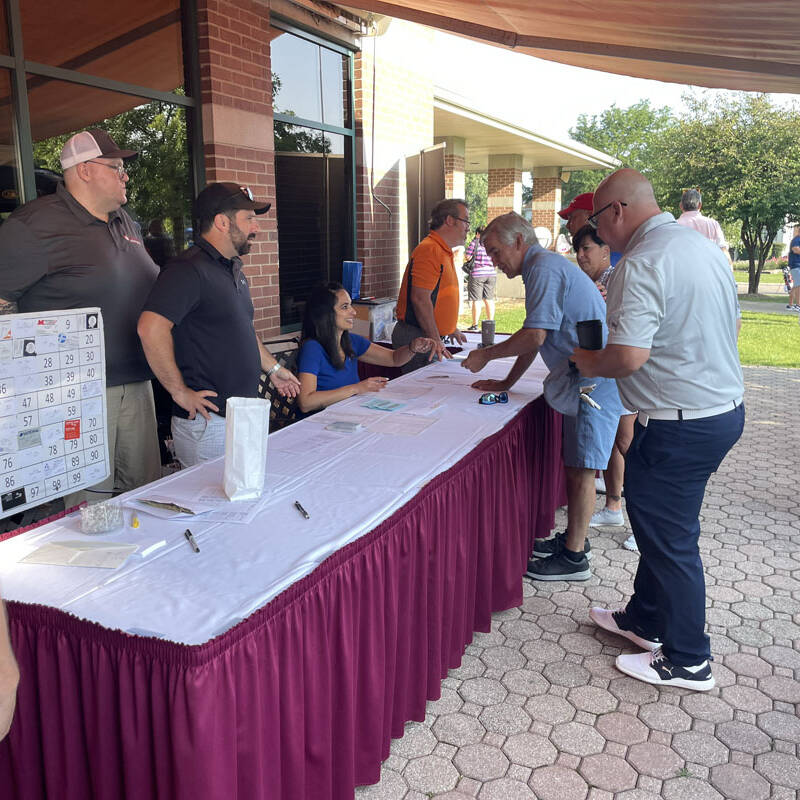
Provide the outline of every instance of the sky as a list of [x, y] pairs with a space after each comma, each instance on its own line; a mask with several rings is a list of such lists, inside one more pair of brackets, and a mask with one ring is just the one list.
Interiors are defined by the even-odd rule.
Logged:
[[[575, 125], [578, 114], [597, 115], [613, 104], [624, 109], [642, 99], [649, 99], [655, 107], [668, 106], [678, 113], [683, 109], [682, 94], [689, 92], [700, 93], [710, 91], [703, 88], [616, 75], [551, 62], [437, 31], [435, 35], [436, 68], [435, 81], [437, 85], [461, 95], [483, 111], [511, 122], [517, 122], [540, 133], [567, 139], [569, 128]], [[777, 104], [800, 102], [800, 95], [776, 94], [771, 97]], [[514, 76], [511, 80], [498, 81], [496, 76]]]

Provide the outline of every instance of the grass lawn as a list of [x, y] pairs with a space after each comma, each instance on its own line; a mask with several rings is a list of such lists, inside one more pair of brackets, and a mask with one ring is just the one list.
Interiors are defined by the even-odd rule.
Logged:
[[[765, 271], [761, 273], [760, 283], [775, 284], [783, 284], [784, 280], [782, 272], [769, 273]], [[747, 284], [749, 279], [749, 274], [747, 269], [743, 270], [734, 270], [734, 276], [737, 283], [743, 283]]]
[[[739, 340], [740, 359], [743, 365], [762, 366], [800, 367], [800, 324], [798, 324], [798, 315], [766, 314], [744, 311], [742, 315], [743, 322]], [[520, 328], [524, 319], [524, 304], [522, 300], [503, 300], [497, 302], [496, 319], [496, 331], [501, 332], [514, 332]], [[460, 320], [460, 328], [465, 329], [470, 323], [470, 318], [462, 316]], [[784, 298], [779, 298], [781, 302], [785, 302]]]

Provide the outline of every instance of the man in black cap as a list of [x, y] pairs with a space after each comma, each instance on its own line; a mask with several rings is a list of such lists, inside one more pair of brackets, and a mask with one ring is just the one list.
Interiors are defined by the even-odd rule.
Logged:
[[205, 188], [194, 203], [200, 236], [196, 243], [166, 265], [147, 300], [138, 323], [138, 331], [151, 369], [173, 398], [172, 434], [177, 458], [185, 467], [224, 454], [226, 400], [230, 397], [256, 397], [262, 370], [281, 394], [294, 397], [299, 391], [299, 380], [276, 361], [257, 336], [253, 325], [254, 311], [248, 283], [242, 271], [241, 256], [248, 254], [258, 229], [257, 216], [267, 213], [272, 204], [255, 202], [250, 189], [233, 183], [214, 183]]
[[65, 144], [60, 157], [64, 176], [55, 193], [38, 198], [15, 210], [0, 228], [0, 313], [31, 312], [99, 306], [103, 314], [105, 330], [107, 438], [112, 475], [86, 492], [67, 495], [64, 505], [71, 507], [83, 499], [102, 500], [117, 491], [129, 490], [160, 477], [160, 460], [150, 372], [136, 332], [137, 317], [159, 271], [145, 249], [139, 228], [122, 207], [127, 202], [126, 187], [129, 178], [124, 164], [138, 155], [135, 151], [120, 149], [106, 131], [94, 129], [75, 134]]

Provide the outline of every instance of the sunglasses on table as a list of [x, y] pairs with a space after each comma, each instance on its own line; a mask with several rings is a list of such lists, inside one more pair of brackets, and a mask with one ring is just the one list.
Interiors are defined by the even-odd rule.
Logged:
[[504, 391], [499, 393], [483, 393], [478, 399], [478, 403], [488, 405], [500, 403], [508, 403], [508, 393]]

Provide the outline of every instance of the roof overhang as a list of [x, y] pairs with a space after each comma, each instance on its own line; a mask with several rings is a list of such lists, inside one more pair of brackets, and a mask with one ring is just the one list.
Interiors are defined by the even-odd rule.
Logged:
[[437, 142], [447, 137], [461, 137], [465, 144], [465, 171], [469, 173], [487, 172], [489, 156], [514, 154], [522, 156], [522, 169], [527, 171], [537, 167], [559, 167], [566, 170], [615, 168], [620, 164], [615, 158], [582, 144], [569, 140], [560, 140], [537, 133], [512, 122], [493, 117], [461, 104], [452, 98], [443, 96], [443, 92], [438, 89], [434, 99], [434, 136]]
[[796, 37], [800, 24], [800, 2], [793, 0], [672, 0], [667, 3], [654, 3], [650, 0], [605, 0], [601, 3], [563, 3], [521, 2], [517, 0], [401, 0], [362, 0], [361, 9], [404, 19], [553, 61], [635, 77], [718, 88], [774, 92], [800, 92], [800, 48]]

